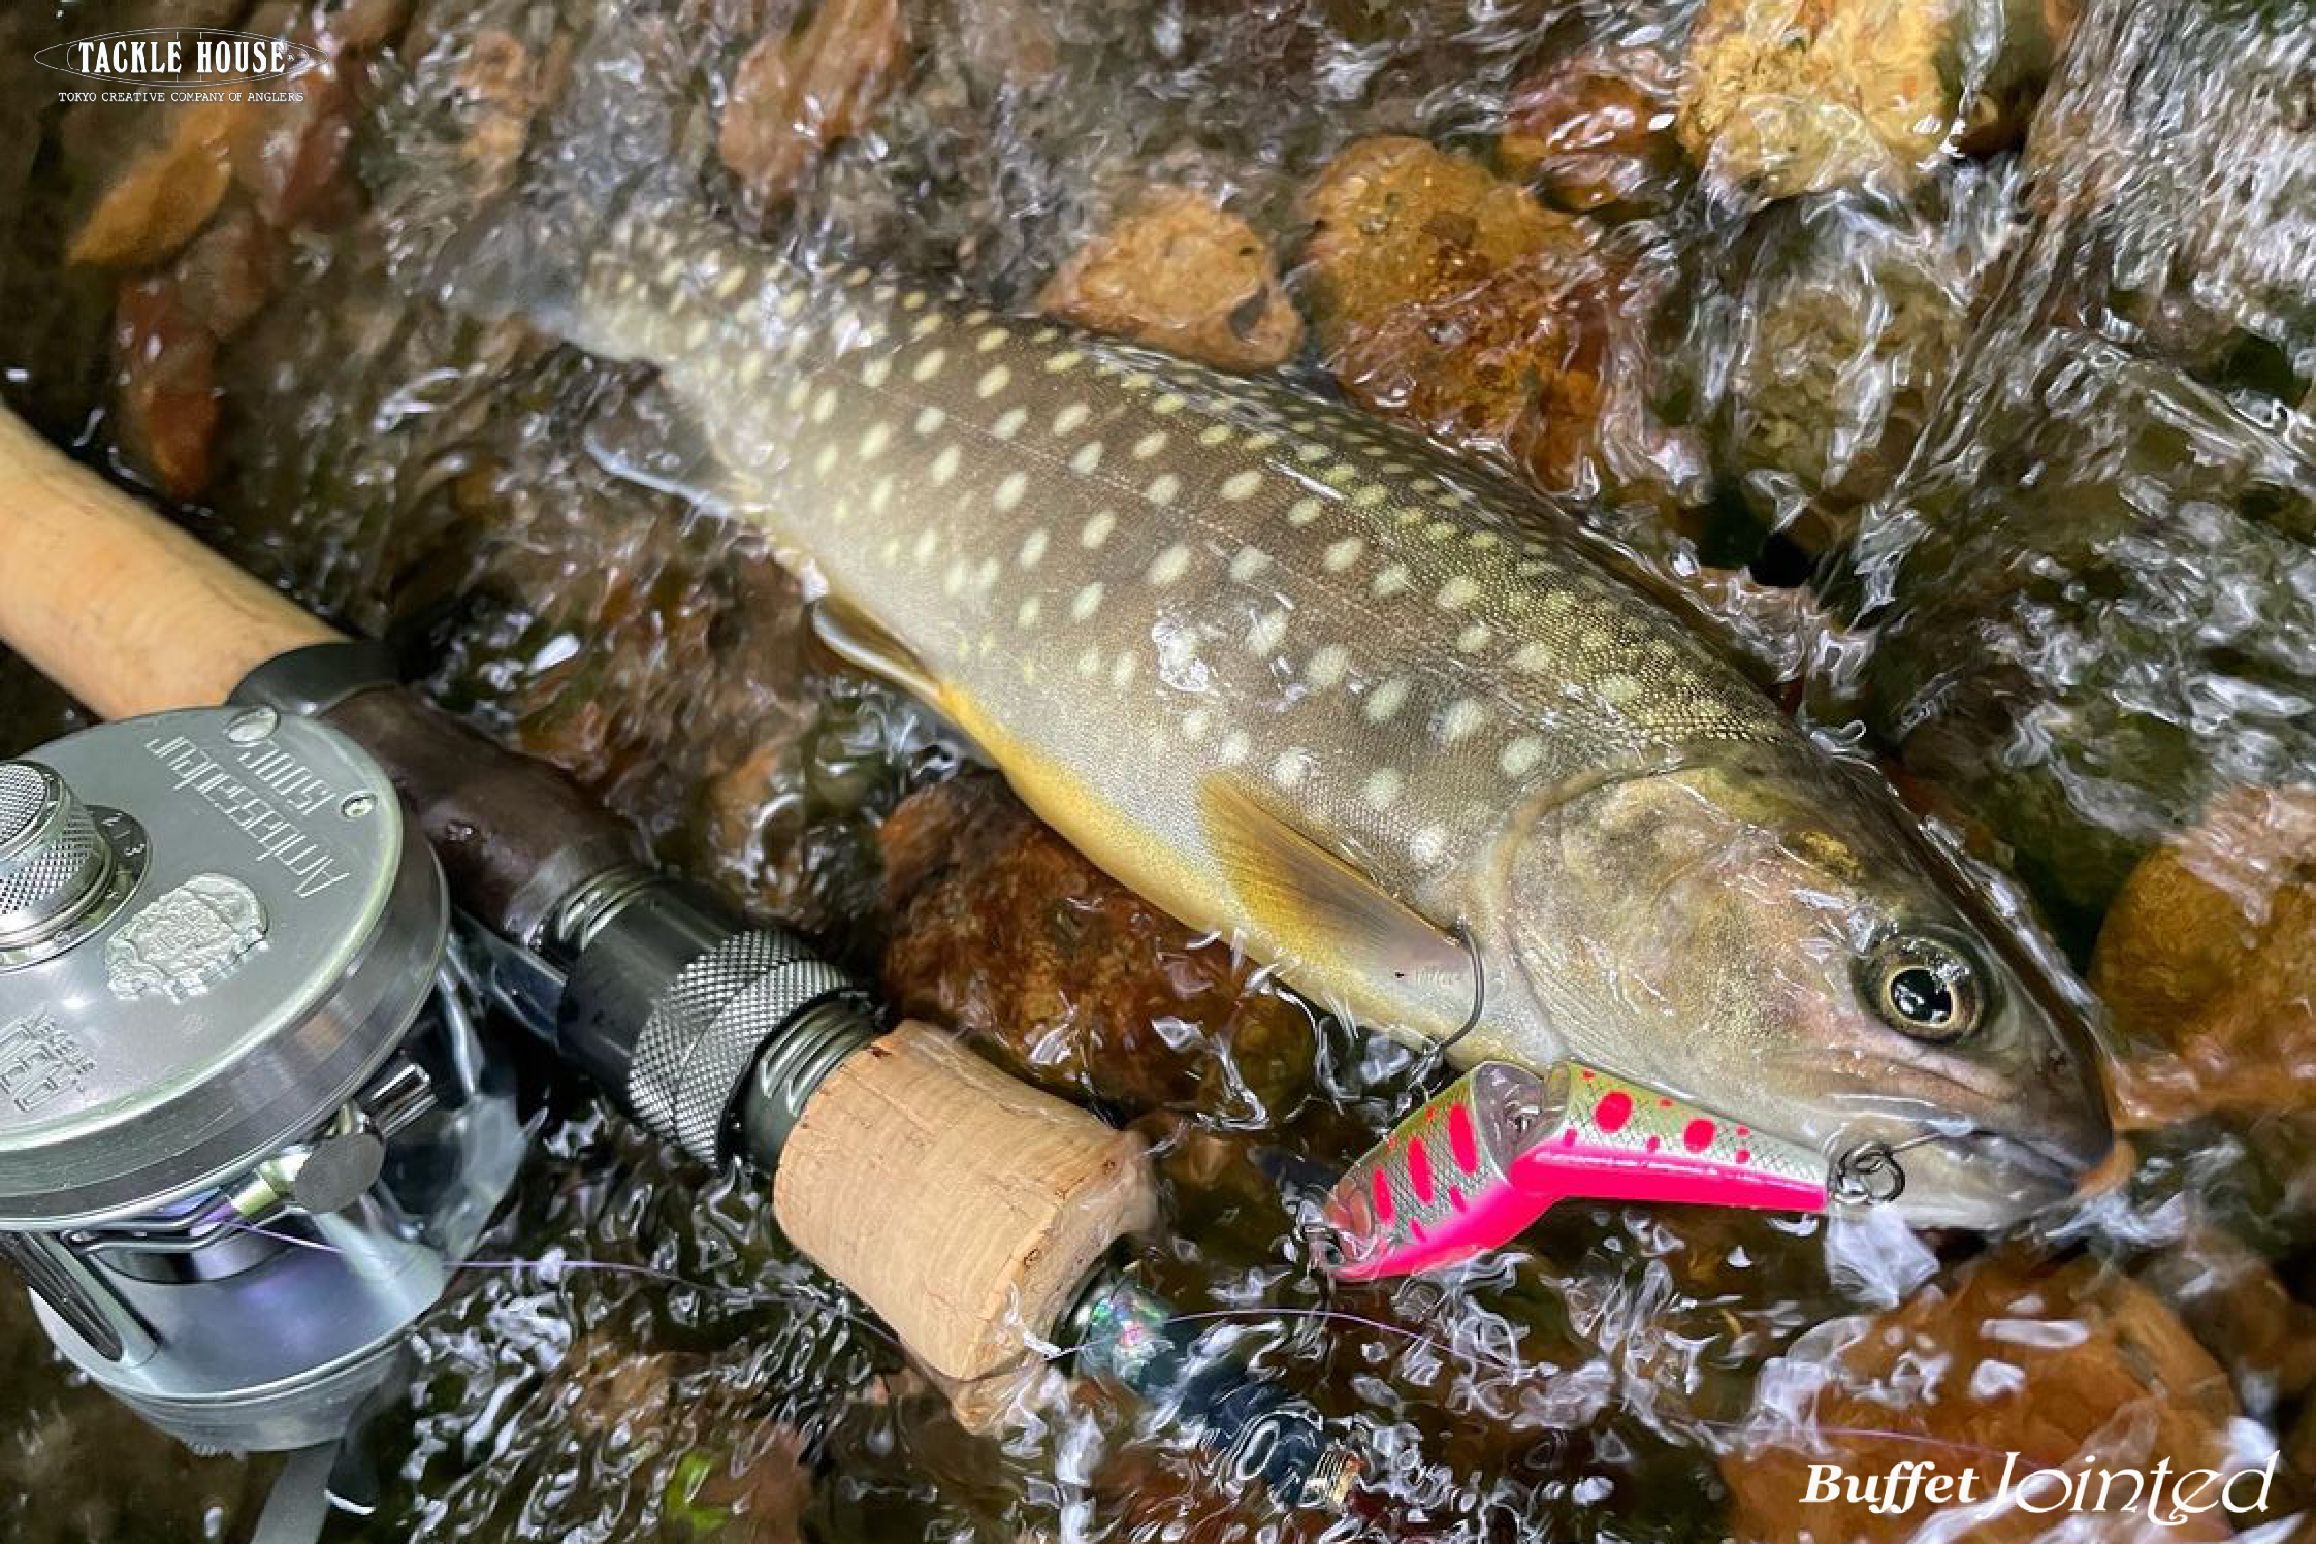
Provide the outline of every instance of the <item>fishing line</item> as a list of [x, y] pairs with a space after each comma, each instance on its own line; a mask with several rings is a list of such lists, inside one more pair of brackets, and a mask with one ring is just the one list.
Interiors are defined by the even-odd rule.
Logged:
[[[862, 1329], [904, 1355], [906, 1349], [882, 1324], [795, 1289], [772, 1290], [711, 1284], [651, 1266], [586, 1257], [571, 1257], [559, 1260], [471, 1259], [461, 1263], [459, 1271], [540, 1272], [575, 1270], [627, 1276], [751, 1303], [775, 1303], [830, 1312], [849, 1326]], [[1339, 1309], [1284, 1306], [1251, 1306], [1170, 1314], [1158, 1322], [1160, 1327], [1225, 1322], [1255, 1322], [1284, 1319], [1354, 1326], [1393, 1337], [1453, 1362], [1460, 1358], [1480, 1363], [1516, 1382], [1538, 1382], [1541, 1365], [1521, 1362], [1477, 1345], [1464, 1352], [1433, 1335], [1386, 1320]], [[1993, 1460], [2007, 1456], [1999, 1449], [1889, 1429], [1812, 1424], [1801, 1435], [1894, 1441]], [[327, 1242], [302, 1238], [254, 1223], [234, 1219], [225, 1225], [294, 1247], [340, 1255], [351, 1253]], [[1742, 1438], [1752, 1429], [1749, 1423], [1692, 1415], [1685, 1420], [1696, 1427]], [[1038, 1364], [1053, 1367], [1094, 1346], [1094, 1340], [1083, 1340], [1036, 1354]], [[975, 1384], [1018, 1375], [1018, 1369], [1005, 1369], [962, 1381]]]
[[[773, 1303], [828, 1312], [848, 1326], [864, 1330], [899, 1352], [906, 1348], [883, 1324], [824, 1299], [794, 1288], [770, 1290], [756, 1287], [720, 1286], [642, 1264], [585, 1257], [567, 1257], [560, 1260], [469, 1259], [459, 1263], [456, 1274], [470, 1270], [512, 1274], [530, 1271], [544, 1273], [568, 1270], [627, 1276], [749, 1304]], [[224, 1225], [297, 1248], [343, 1256], [352, 1252], [324, 1241], [303, 1238], [242, 1220], [232, 1220]]]

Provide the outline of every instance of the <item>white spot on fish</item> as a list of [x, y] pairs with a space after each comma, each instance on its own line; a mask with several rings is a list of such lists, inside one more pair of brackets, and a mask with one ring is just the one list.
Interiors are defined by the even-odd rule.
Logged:
[[1052, 431], [1056, 436], [1066, 436], [1087, 422], [1091, 415], [1091, 410], [1084, 402], [1071, 402], [1063, 407], [1057, 414], [1053, 422]]
[[1465, 575], [1455, 575], [1445, 581], [1436, 596], [1436, 603], [1443, 609], [1452, 611], [1463, 609], [1476, 599], [1479, 593], [1477, 583]]
[[910, 335], [912, 339], [921, 341], [939, 331], [945, 323], [943, 316], [937, 312], [931, 312], [917, 318], [910, 328]]
[[1328, 572], [1339, 574], [1347, 571], [1356, 564], [1365, 551], [1365, 541], [1355, 536], [1341, 539], [1329, 545], [1323, 555], [1323, 565]]
[[1426, 827], [1419, 830], [1409, 839], [1409, 853], [1419, 865], [1428, 866], [1436, 864], [1444, 857], [1447, 843], [1446, 833], [1437, 827]]
[[990, 431], [993, 437], [1001, 441], [1008, 441], [1014, 438], [1027, 421], [1027, 410], [1018, 407], [1009, 410], [1000, 416], [992, 425]]
[[1245, 546], [1235, 555], [1228, 571], [1233, 580], [1242, 583], [1251, 582], [1265, 571], [1270, 563], [1269, 554], [1254, 546]]
[[1522, 736], [1509, 741], [1499, 754], [1499, 766], [1506, 775], [1515, 778], [1525, 776], [1541, 763], [1545, 748], [1542, 739], [1532, 736]]
[[1171, 416], [1180, 412], [1188, 405], [1188, 399], [1180, 393], [1169, 391], [1160, 395], [1149, 404], [1149, 410], [1153, 413], [1162, 416]]
[[1146, 460], [1156, 456], [1163, 450], [1167, 442], [1167, 435], [1162, 431], [1152, 431], [1138, 440], [1132, 448], [1132, 455], [1137, 459]]
[[1375, 770], [1365, 779], [1362, 788], [1362, 797], [1370, 807], [1380, 812], [1390, 809], [1397, 801], [1404, 786], [1403, 776], [1396, 770], [1387, 767]]
[[869, 496], [870, 509], [880, 515], [886, 512], [890, 504], [895, 488], [895, 478], [888, 474], [880, 477], [872, 487]]
[[832, 442], [822, 446], [815, 456], [812, 464], [815, 475], [825, 480], [834, 471], [838, 458], [838, 449]]
[[1460, 633], [1455, 641], [1455, 646], [1459, 652], [1469, 654], [1478, 653], [1486, 647], [1493, 634], [1486, 624], [1476, 622], [1469, 625]]
[[928, 406], [920, 411], [913, 425], [914, 432], [921, 436], [928, 437], [939, 431], [945, 422], [946, 413], [938, 407]]
[[923, 310], [929, 299], [928, 293], [920, 289], [912, 289], [902, 296], [900, 303], [903, 310], [912, 313]]
[[1456, 744], [1477, 731], [1486, 720], [1486, 711], [1479, 702], [1469, 698], [1459, 698], [1449, 704], [1440, 717], [1438, 735], [1443, 744]]
[[1167, 547], [1152, 563], [1148, 571], [1148, 579], [1152, 584], [1160, 586], [1170, 585], [1183, 577], [1191, 564], [1191, 553], [1186, 545], [1178, 543]]
[[1034, 568], [1041, 561], [1049, 546], [1049, 532], [1041, 526], [1029, 534], [1024, 542], [1019, 555], [1019, 566], [1026, 570]]
[[1294, 747], [1283, 752], [1275, 759], [1271, 770], [1273, 778], [1282, 788], [1291, 790], [1301, 785], [1308, 777], [1315, 764], [1314, 758], [1309, 751], [1300, 747]]
[[1162, 473], [1145, 488], [1145, 498], [1154, 505], [1162, 507], [1170, 503], [1180, 491], [1180, 479], [1172, 473]]
[[1065, 373], [1075, 368], [1083, 362], [1085, 356], [1077, 350], [1064, 350], [1047, 357], [1043, 367], [1046, 373], [1057, 375]]
[[1109, 537], [1116, 525], [1116, 517], [1113, 511], [1104, 510], [1098, 512], [1087, 520], [1082, 529], [1080, 537], [1081, 545], [1088, 550], [1098, 550]]
[[1211, 424], [1199, 432], [1197, 441], [1201, 446], [1212, 448], [1220, 446], [1228, 442], [1232, 436], [1232, 430], [1227, 424]]
[[929, 382], [940, 373], [946, 362], [945, 350], [935, 348], [923, 355], [911, 369], [911, 379], [921, 384]]
[[1219, 491], [1223, 499], [1228, 502], [1244, 502], [1258, 492], [1262, 484], [1262, 477], [1257, 471], [1243, 471], [1230, 477], [1223, 482]]
[[1100, 464], [1104, 451], [1102, 441], [1088, 441], [1072, 455], [1069, 464], [1070, 470], [1080, 476], [1091, 477]]
[[1274, 608], [1259, 615], [1249, 629], [1246, 643], [1249, 651], [1259, 657], [1267, 658], [1275, 654], [1284, 642], [1288, 627], [1289, 617], [1284, 609]]
[[965, 563], [961, 559], [952, 562], [944, 573], [942, 587], [944, 595], [954, 599], [963, 589], [967, 578]]
[[882, 389], [889, 378], [891, 366], [890, 356], [880, 353], [868, 359], [862, 367], [861, 378], [864, 385], [872, 390]]
[[1138, 656], [1130, 649], [1117, 656], [1110, 673], [1112, 687], [1122, 690], [1130, 685], [1135, 676], [1138, 666]]
[[918, 536], [913, 546], [912, 553], [916, 561], [921, 564], [928, 562], [936, 552], [939, 536], [936, 528], [929, 527]]
[[1090, 680], [1099, 674], [1102, 668], [1102, 656], [1099, 648], [1089, 647], [1080, 654], [1076, 667], [1079, 677]]
[[1101, 606], [1105, 587], [1098, 581], [1087, 585], [1078, 592], [1071, 603], [1071, 616], [1073, 620], [1082, 623], [1090, 619]]
[[889, 423], [880, 421], [871, 425], [863, 434], [859, 444], [859, 454], [865, 459], [873, 459], [882, 454], [889, 444], [892, 432]]
[[1026, 474], [1016, 471], [1006, 475], [999, 483], [992, 497], [994, 509], [1002, 513], [1010, 512], [1018, 508], [1027, 491], [1028, 481]]
[[1250, 737], [1242, 731], [1233, 730], [1226, 735], [1217, 747], [1217, 754], [1223, 764], [1234, 766], [1244, 761], [1251, 752], [1252, 747]]
[[1210, 712], [1203, 708], [1194, 708], [1184, 715], [1181, 721], [1181, 727], [1185, 740], [1195, 743], [1203, 738], [1210, 726], [1211, 720]]
[[929, 479], [934, 486], [944, 486], [956, 476], [961, 464], [961, 450], [953, 444], [944, 448], [933, 460], [929, 469]]
[[1352, 495], [1349, 502], [1355, 509], [1371, 509], [1383, 503], [1389, 496], [1388, 488], [1380, 484], [1369, 484], [1362, 486]]
[[1392, 563], [1380, 571], [1371, 583], [1371, 592], [1377, 600], [1388, 600], [1412, 588], [1412, 577], [1404, 564]]
[[1007, 329], [1000, 327], [991, 327], [981, 333], [976, 343], [977, 351], [985, 353], [993, 351], [1008, 342], [1010, 335]]
[[1625, 706], [1639, 699], [1643, 692], [1642, 683], [1633, 677], [1622, 674], [1611, 674], [1600, 679], [1597, 689], [1602, 699], [1613, 706]]
[[1328, 644], [1315, 651], [1306, 667], [1305, 678], [1312, 687], [1319, 689], [1331, 689], [1342, 681], [1348, 669], [1349, 654], [1346, 648], [1338, 644]]
[[1009, 384], [1011, 376], [1008, 366], [999, 364], [986, 371], [976, 384], [976, 396], [985, 400], [995, 396]]
[[1286, 514], [1290, 525], [1298, 528], [1307, 527], [1318, 519], [1324, 510], [1320, 500], [1314, 497], [1303, 497], [1292, 504]]
[[1022, 602], [1016, 613], [1017, 625], [1025, 631], [1036, 627], [1042, 607], [1039, 597], [1032, 596]]
[[1364, 716], [1372, 723], [1380, 724], [1390, 721], [1405, 703], [1409, 690], [1406, 680], [1393, 676], [1378, 684], [1368, 695], [1363, 707]]

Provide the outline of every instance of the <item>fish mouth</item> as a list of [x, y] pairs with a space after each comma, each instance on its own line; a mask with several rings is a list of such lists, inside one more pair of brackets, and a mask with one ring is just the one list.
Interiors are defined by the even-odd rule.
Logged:
[[1892, 1148], [1905, 1183], [1888, 1202], [1910, 1224], [1920, 1227], [1959, 1227], [1992, 1231], [2007, 1228], [2075, 1198], [2089, 1177], [2106, 1163], [2114, 1147], [2111, 1136], [2100, 1142], [2096, 1152], [2064, 1140], [1975, 1128], [1954, 1134], [1924, 1134], [1928, 1139]]

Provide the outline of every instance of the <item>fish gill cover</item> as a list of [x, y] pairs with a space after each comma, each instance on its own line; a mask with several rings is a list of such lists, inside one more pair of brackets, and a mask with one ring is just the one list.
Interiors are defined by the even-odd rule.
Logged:
[[[841, 944], [899, 1007], [958, 1027], [1018, 1071], [1125, 1117], [1158, 1141], [1172, 1224], [1139, 1265], [1324, 1408], [1356, 1417], [1380, 1457], [1348, 1515], [1286, 1530], [1468, 1539], [2037, 1537], [2060, 1518], [1807, 1502], [1814, 1463], [1875, 1477], [1903, 1462], [2202, 1466], [2283, 1444], [2280, 1514], [2315, 1487], [2316, 1014], [2311, 1013], [2308, 424], [2308, 15], [2302, 6], [1524, 5], [689, 4], [626, 9], [454, 0], [273, 11], [263, 25], [323, 53], [301, 103], [104, 117], [29, 65], [53, 18], [0, 17], [10, 400], [168, 496], [240, 558], [362, 627], [407, 639], [450, 705], [575, 771], [650, 826], [664, 854]], [[1908, 791], [2055, 913], [2127, 1039], [2123, 1100], [2144, 1160], [2126, 1188], [1990, 1245], [1887, 1228], [1623, 1207], [1567, 1208], [1459, 1276], [1343, 1289], [1309, 1270], [1300, 1208], [1418, 1096], [1409, 1057], [1282, 994], [1064, 845], [909, 700], [810, 651], [798, 593], [755, 532], [620, 476], [687, 486], [702, 449], [649, 374], [559, 346], [549, 330], [585, 250], [504, 218], [537, 189], [662, 180], [704, 188], [723, 222], [814, 268], [950, 280], [998, 312], [1044, 311], [1354, 402], [1567, 500], [1596, 549], [1636, 568], [1821, 735], [1894, 762]], [[1256, 1532], [1148, 1419], [1089, 1390], [995, 1446], [980, 1442], [774, 1236], [760, 1196], [716, 1189], [584, 1109], [564, 1113], [488, 1254], [566, 1263], [481, 1273], [421, 1334], [408, 1411], [378, 1428], [381, 1509], [341, 1538], [1156, 1538]], [[170, 1451], [45, 1363], [16, 1323], [0, 1513], [21, 1539], [230, 1537], [254, 1515], [254, 1468]], [[92, 1497], [73, 1459], [94, 1451], [119, 1480]], [[123, 2], [102, 25], [183, 21]]]

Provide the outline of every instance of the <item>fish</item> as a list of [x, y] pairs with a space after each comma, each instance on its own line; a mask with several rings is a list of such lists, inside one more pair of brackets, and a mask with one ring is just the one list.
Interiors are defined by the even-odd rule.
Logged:
[[822, 635], [837, 655], [911, 692], [971, 740], [1032, 810], [1107, 872], [1196, 931], [1221, 935], [1322, 1008], [1474, 1066], [1495, 1061], [1540, 1071], [1569, 1058], [1732, 1117], [1836, 1164], [1869, 1145], [1904, 1153], [1900, 1213], [1919, 1226], [2003, 1227], [2067, 1197], [2113, 1147], [2097, 1034], [2074, 995], [1928, 844], [1876, 772], [1820, 748], [1704, 637], [1509, 480], [1279, 379], [1238, 377], [857, 267], [811, 270], [742, 238], [710, 211], [639, 205], [607, 218], [555, 323], [581, 349], [650, 365], [687, 448], [661, 479], [754, 526], [807, 587]]

